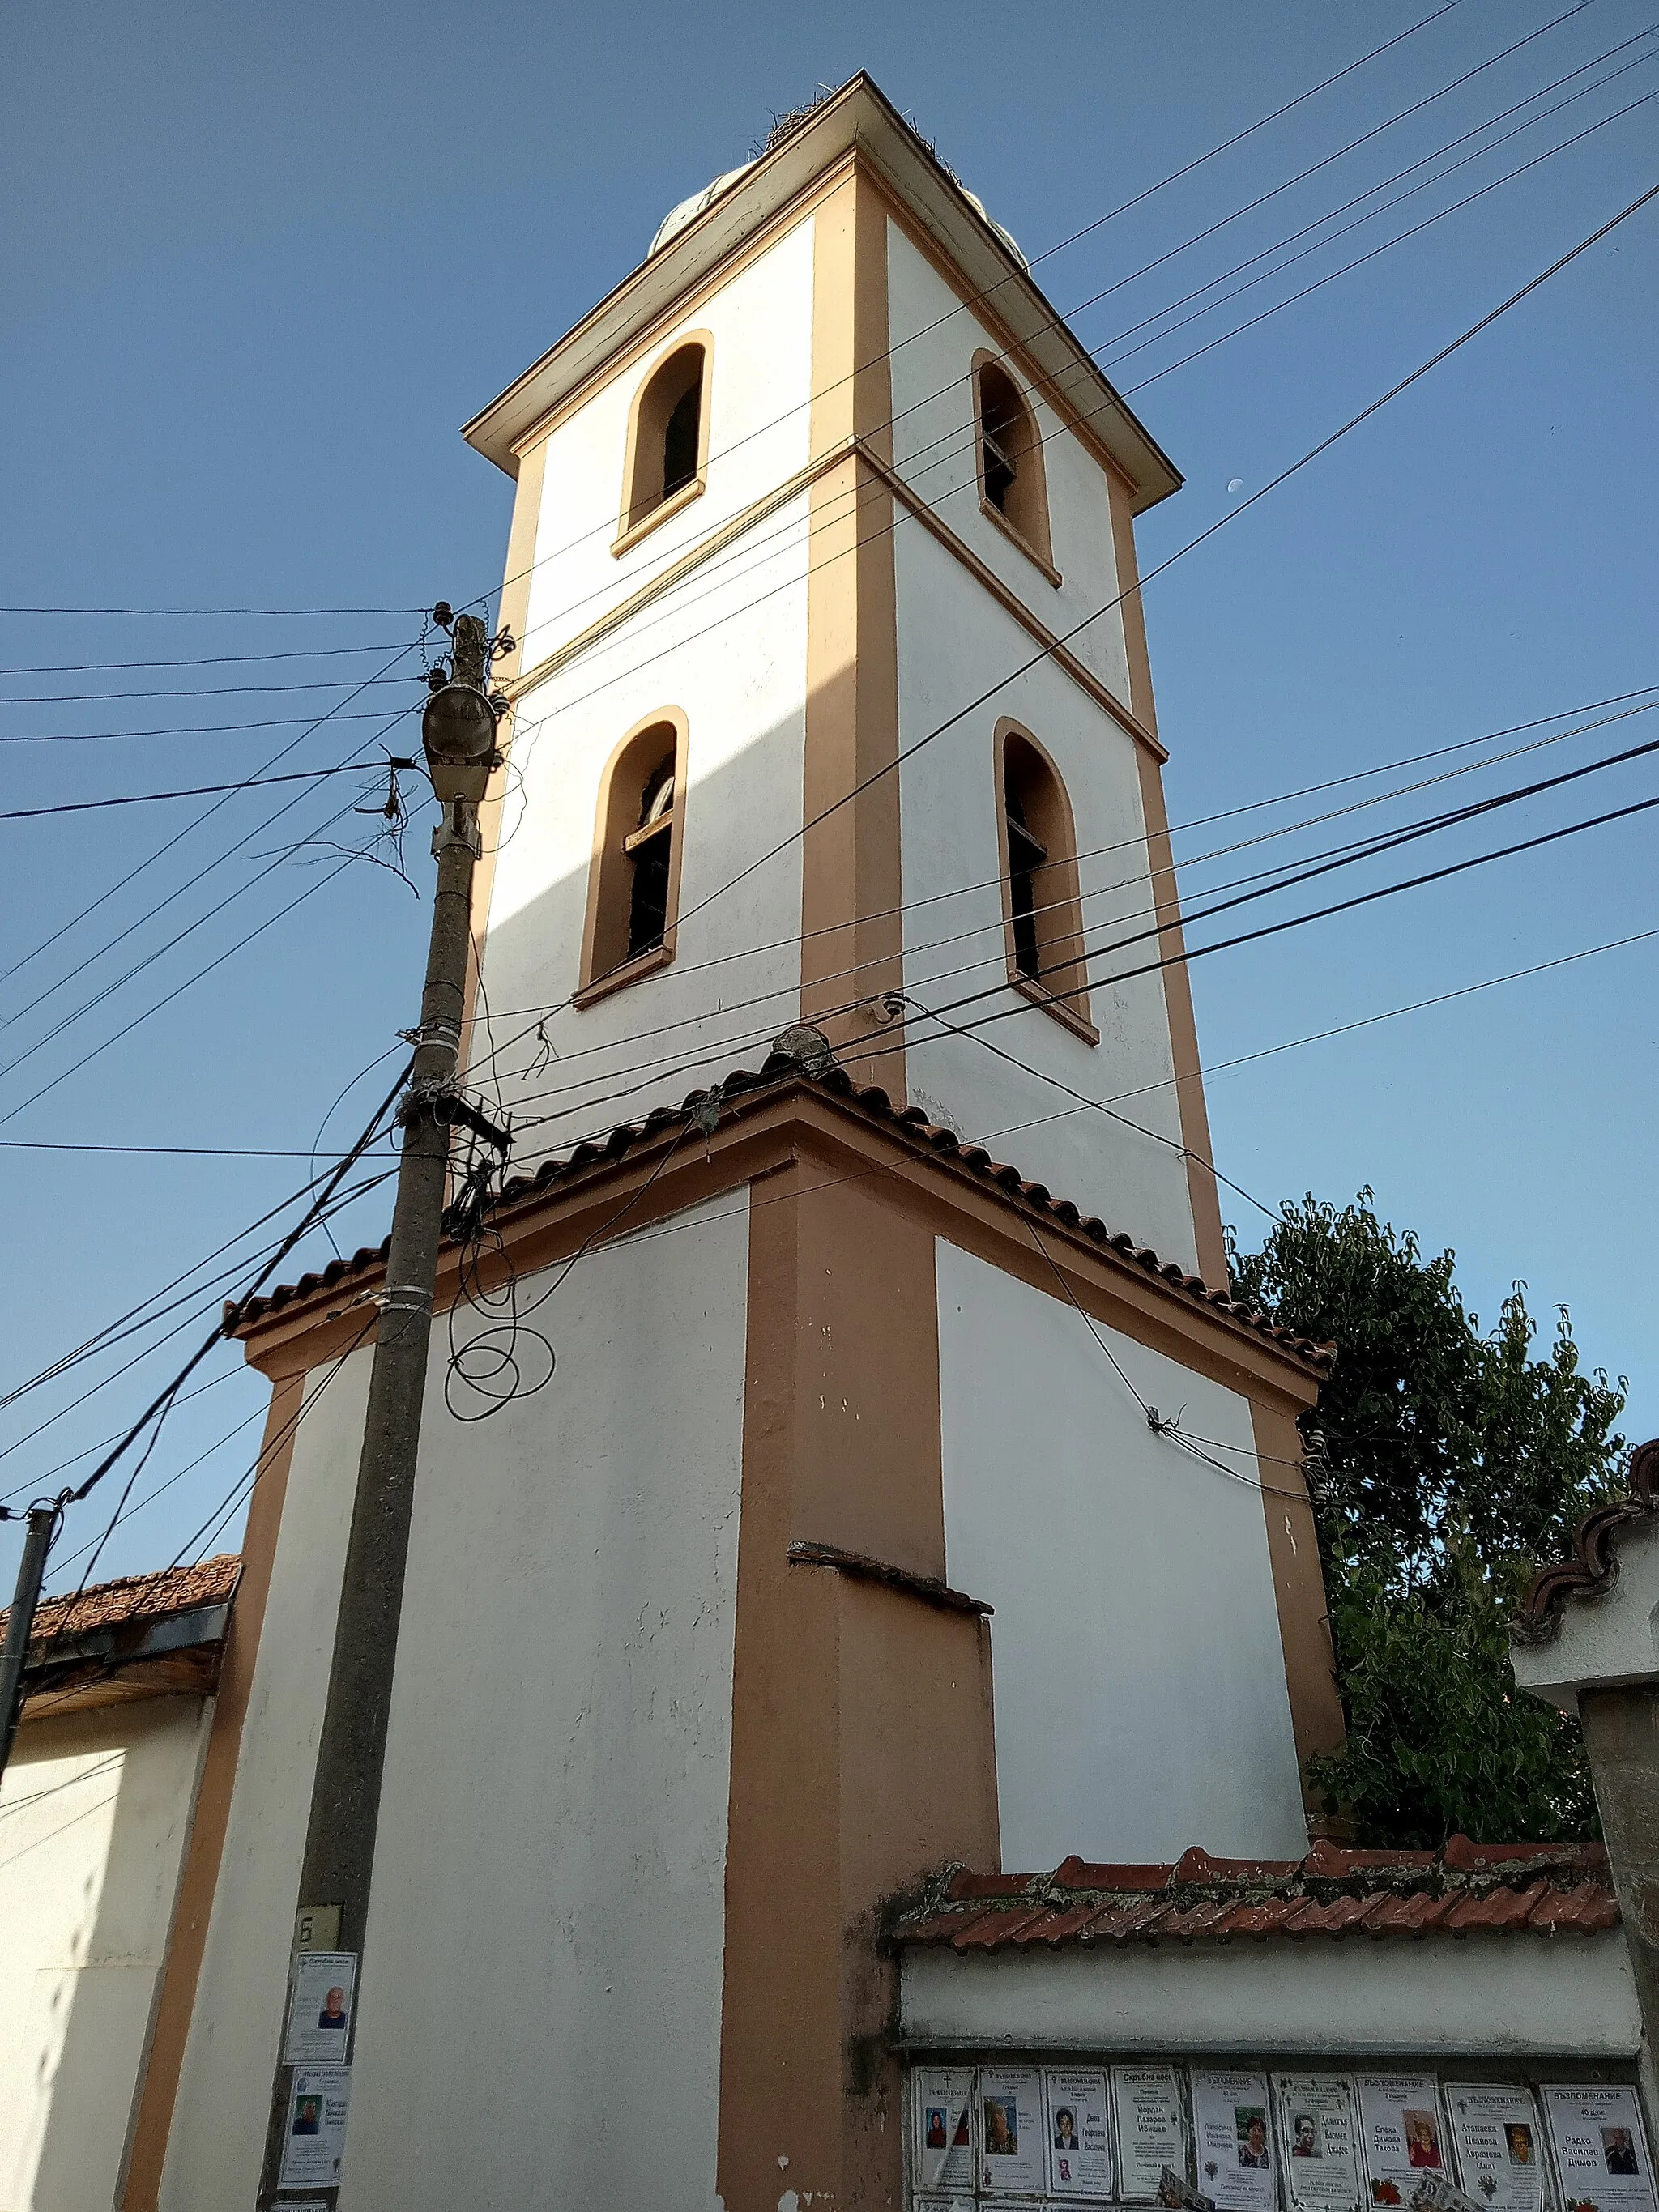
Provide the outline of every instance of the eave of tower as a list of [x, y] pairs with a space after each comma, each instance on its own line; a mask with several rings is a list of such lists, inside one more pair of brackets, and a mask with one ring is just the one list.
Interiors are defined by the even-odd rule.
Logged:
[[1133, 487], [1134, 511], [1141, 512], [1180, 488], [1180, 472], [1115, 391], [1055, 308], [920, 138], [867, 76], [860, 72], [658, 252], [637, 267], [554, 346], [467, 424], [463, 434], [476, 449], [516, 477], [520, 449], [531, 434], [573, 402], [623, 356], [650, 340], [732, 260], [793, 213], [827, 175], [852, 158], [864, 165], [961, 280], [967, 295], [982, 298], [1049, 394], [1083, 422]]

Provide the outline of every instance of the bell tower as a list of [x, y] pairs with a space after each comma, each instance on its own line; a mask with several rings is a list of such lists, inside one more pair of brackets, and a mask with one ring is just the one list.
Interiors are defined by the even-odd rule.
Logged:
[[1181, 947], [1133, 544], [1134, 515], [1178, 487], [1177, 473], [1045, 301], [1013, 242], [863, 77], [776, 131], [765, 153], [671, 212], [639, 268], [471, 424], [465, 434], [518, 482], [501, 612], [520, 648], [502, 671], [514, 710], [477, 917], [484, 994], [475, 1008], [471, 1067], [514, 1115], [524, 1158], [557, 1149], [763, 1059], [769, 1040], [797, 1022], [820, 1028], [849, 1073], [968, 1139], [994, 1145], [1015, 1129], [1033, 1170], [1219, 1284], [1225, 1273], [1190, 1004], [1182, 967], [1127, 975]]

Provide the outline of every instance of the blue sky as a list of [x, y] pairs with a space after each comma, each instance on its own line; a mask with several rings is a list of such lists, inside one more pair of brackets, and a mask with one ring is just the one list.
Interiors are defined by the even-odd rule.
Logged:
[[[9, 606], [388, 609], [296, 619], [0, 616], [0, 738], [53, 738], [5, 747], [10, 807], [228, 780], [340, 762], [418, 696], [410, 659], [346, 700], [420, 629], [408, 611], [500, 580], [511, 489], [456, 429], [635, 262], [667, 206], [747, 156], [774, 113], [866, 66], [1033, 256], [1426, 14], [1431, 4], [1053, 5], [1010, 22], [988, 6], [398, 9], [346, 3], [327, 9], [38, 11], [10, 23], [1, 268], [7, 305], [0, 600]], [[1148, 587], [1147, 614], [1176, 823], [1655, 684], [1656, 203], [1366, 426]], [[1226, 1071], [1221, 1062], [1659, 926], [1646, 816], [1193, 967], [1218, 1161], [1261, 1199], [1374, 1188], [1380, 1211], [1458, 1254], [1465, 1293], [1484, 1318], [1519, 1276], [1538, 1315], [1569, 1305], [1586, 1358], [1632, 1376], [1633, 1434], [1659, 1429], [1659, 1384], [1634, 1284], [1659, 1231], [1653, 1171], [1655, 939]], [[1133, 272], [1563, 12], [1461, 0], [1385, 56], [1037, 267], [1044, 289], [1076, 324], [1111, 363], [1141, 319], [1523, 99], [1490, 137], [1576, 92], [1583, 98], [1114, 371], [1188, 484], [1141, 526], [1144, 567], [1176, 549], [1654, 181], [1655, 105], [1638, 108], [1197, 360], [1160, 374], [1194, 346], [1659, 87], [1659, 46], [1631, 0], [1595, 0], [1490, 70], [1144, 276]], [[0, 1139], [307, 1150], [331, 1103], [414, 1015], [428, 914], [390, 871], [339, 859], [368, 776], [240, 795], [192, 829], [208, 800], [5, 823], [0, 1031]], [[306, 1179], [307, 1162], [9, 1150], [5, 1384], [22, 1381], [199, 1259]], [[171, 1486], [114, 1532], [98, 1577], [194, 1554], [252, 1454], [260, 1392], [222, 1349], [133, 1492]], [[50, 1488], [84, 1471], [201, 1331], [198, 1323], [76, 1405], [143, 1338], [7, 1407], [0, 1490]], [[1448, 860], [1652, 794], [1655, 769], [1639, 761], [1434, 843]], [[1498, 789], [1659, 734], [1659, 715], [1625, 721], [1358, 818], [1358, 829]], [[1187, 900], [1244, 865], [1194, 856], [1315, 804], [1184, 836]], [[58, 1571], [75, 1580], [112, 1500], [78, 1509]], [[320, 651], [331, 656], [162, 669], [69, 665]], [[324, 1132], [349, 1140], [379, 1097], [371, 1071]], [[382, 1228], [384, 1188], [342, 1223], [346, 1248]], [[1389, 198], [1486, 142], [1475, 137], [1382, 195]]]

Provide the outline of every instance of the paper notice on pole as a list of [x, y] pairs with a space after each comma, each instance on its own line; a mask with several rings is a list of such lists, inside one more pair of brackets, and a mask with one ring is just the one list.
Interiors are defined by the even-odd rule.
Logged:
[[1183, 2176], [1191, 2175], [1180, 2088], [1174, 2068], [1168, 2066], [1118, 2066], [1110, 2069], [1120, 2197], [1126, 2203], [1155, 2203], [1159, 2201], [1160, 2176], [1165, 2166]]
[[1053, 2196], [1108, 2201], [1113, 2197], [1107, 2078], [1104, 2071], [1045, 2068], [1043, 2080], [1049, 2192]]
[[1351, 2082], [1345, 2076], [1333, 2075], [1274, 2075], [1273, 2080], [1278, 2145], [1290, 2212], [1358, 2212], [1365, 2195], [1360, 2179]]
[[1036, 2068], [981, 2068], [978, 2076], [979, 2142], [981, 2196], [1041, 2195], [1046, 2181], [1040, 2075]]
[[332, 2064], [345, 2061], [358, 1954], [332, 1951], [297, 1953], [293, 1961], [289, 2010], [283, 2052], [284, 2062], [290, 2064]]
[[1363, 2155], [1372, 2205], [1390, 2208], [1407, 2205], [1422, 2173], [1448, 2172], [1436, 2081], [1431, 2076], [1361, 2074], [1355, 2077]]
[[912, 2174], [915, 2189], [945, 2196], [954, 2193], [971, 2201], [974, 2192], [975, 2166], [972, 2134], [975, 2078], [973, 2069], [920, 2068], [913, 2073]]
[[1492, 2212], [1544, 2212], [1545, 2189], [1543, 2133], [1533, 2095], [1524, 2086], [1495, 2083], [1449, 2082], [1443, 2087], [1460, 2178], [1464, 2191], [1477, 2203], [1492, 2207]]
[[1652, 2165], [1634, 2089], [1629, 2086], [1544, 2086], [1542, 2095], [1565, 2201], [1565, 2212], [1653, 2212], [1656, 2202]]
[[312, 2066], [295, 2069], [286, 2120], [278, 2186], [337, 2185], [340, 2179], [352, 2072], [349, 2066]]
[[1214, 2199], [1222, 2212], [1276, 2212], [1278, 2200], [1267, 2076], [1254, 2071], [1193, 2069], [1190, 2075], [1194, 2138], [1199, 2188]]

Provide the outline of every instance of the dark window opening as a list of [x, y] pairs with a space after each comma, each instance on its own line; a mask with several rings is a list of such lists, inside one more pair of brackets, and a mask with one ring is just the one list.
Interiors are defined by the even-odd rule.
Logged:
[[635, 526], [672, 498], [698, 484], [704, 424], [703, 404], [707, 356], [702, 343], [693, 342], [681, 347], [659, 365], [640, 396], [634, 427], [623, 529]]
[[669, 416], [664, 435], [663, 474], [663, 497], [669, 498], [694, 481], [697, 474], [702, 390], [700, 377], [678, 400]]
[[1018, 479], [1021, 451], [1026, 441], [1026, 412], [1010, 379], [989, 366], [981, 372], [981, 406], [985, 492], [988, 501], [1006, 516]]
[[661, 947], [666, 933], [673, 828], [674, 759], [672, 755], [647, 778], [641, 799], [639, 826], [623, 839], [623, 849], [630, 860], [632, 872], [627, 947], [628, 958]]
[[1006, 790], [1012, 922], [1015, 945], [1015, 963], [1020, 973], [1034, 981], [1040, 979], [1042, 964], [1037, 911], [1036, 881], [1048, 857], [1046, 849], [1027, 826], [1023, 804], [1010, 777]]

